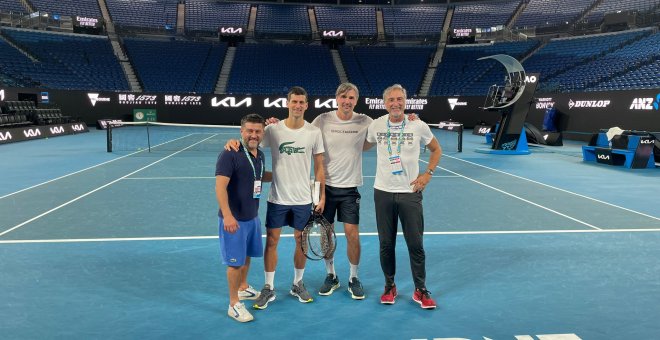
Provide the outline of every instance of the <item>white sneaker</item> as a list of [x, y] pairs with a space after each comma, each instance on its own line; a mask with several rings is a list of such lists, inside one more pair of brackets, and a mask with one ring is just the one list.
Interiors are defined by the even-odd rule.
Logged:
[[244, 290], [239, 290], [238, 293], [239, 300], [255, 300], [259, 297], [259, 292], [251, 286], [249, 286]]
[[248, 322], [253, 320], [254, 318], [250, 312], [246, 309], [243, 303], [239, 302], [233, 306], [229, 306], [228, 311], [228, 315], [234, 319], [240, 322]]

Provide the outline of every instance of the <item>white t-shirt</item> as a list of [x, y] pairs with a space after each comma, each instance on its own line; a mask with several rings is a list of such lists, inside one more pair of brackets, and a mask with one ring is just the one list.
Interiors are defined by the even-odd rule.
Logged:
[[373, 119], [366, 115], [357, 113], [353, 113], [351, 119], [345, 121], [340, 119], [337, 115], [336, 111], [331, 111], [322, 114], [316, 117], [311, 124], [317, 127], [321, 130], [325, 147], [324, 164], [326, 171], [326, 184], [334, 187], [343, 188], [351, 188], [363, 185], [362, 172], [362, 159], [363, 145], [367, 134], [367, 130]]
[[385, 115], [375, 119], [368, 129], [367, 138], [368, 142], [377, 144], [377, 168], [374, 188], [387, 192], [398, 193], [409, 193], [413, 192], [410, 183], [416, 179], [419, 175], [419, 158], [421, 145], [428, 145], [434, 137], [428, 125], [420, 120], [410, 121], [405, 117], [405, 126], [403, 131], [400, 155], [397, 151], [401, 133], [401, 127], [404, 122], [394, 123], [390, 123], [390, 131], [392, 155], [399, 154], [401, 161], [403, 172], [399, 174], [393, 174], [389, 158], [387, 131], [388, 130], [387, 123], [390, 115]]
[[266, 127], [262, 146], [271, 148], [272, 167], [273, 179], [269, 194], [268, 202], [284, 205], [299, 205], [312, 203], [310, 183], [311, 171], [311, 163], [313, 156], [324, 152], [323, 142], [320, 130], [307, 122], [300, 129], [291, 129], [285, 126], [285, 119], [276, 124], [272, 124]]

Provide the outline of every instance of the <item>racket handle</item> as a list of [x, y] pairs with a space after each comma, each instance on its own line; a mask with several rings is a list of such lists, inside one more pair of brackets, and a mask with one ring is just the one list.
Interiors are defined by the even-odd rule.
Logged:
[[318, 204], [320, 201], [320, 183], [319, 181], [315, 181], [314, 183], [313, 190], [313, 202], [314, 206], [318, 205]]

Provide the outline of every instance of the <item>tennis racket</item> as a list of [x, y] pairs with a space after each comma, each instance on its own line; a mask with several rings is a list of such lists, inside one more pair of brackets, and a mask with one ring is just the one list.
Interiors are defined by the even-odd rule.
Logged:
[[336, 247], [336, 234], [332, 225], [325, 219], [321, 213], [313, 212], [301, 234], [301, 249], [304, 255], [311, 260], [319, 260], [332, 258]]

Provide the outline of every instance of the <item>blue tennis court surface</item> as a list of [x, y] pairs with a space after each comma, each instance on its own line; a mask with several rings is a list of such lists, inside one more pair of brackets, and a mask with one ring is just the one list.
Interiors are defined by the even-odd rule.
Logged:
[[[656, 297], [660, 296], [660, 219], [658, 199], [660, 173], [655, 169], [627, 169], [583, 163], [577, 143], [559, 147], [532, 147], [532, 156], [496, 156], [472, 152], [485, 145], [482, 137], [465, 134], [462, 154], [452, 150], [452, 136], [439, 136], [447, 151], [424, 194], [428, 287], [439, 304], [436, 310], [423, 310], [411, 300], [413, 289], [405, 243], [399, 236], [397, 252], [399, 297], [393, 307], [379, 304], [384, 282], [379, 262], [372, 190], [376, 151], [365, 152], [361, 211], [362, 255], [360, 273], [368, 298], [354, 302], [347, 292], [348, 267], [344, 235], [338, 235], [337, 271], [342, 287], [328, 298], [315, 294], [325, 278], [324, 264], [309, 261], [303, 278], [315, 301], [304, 305], [288, 294], [293, 279], [292, 258], [294, 242], [289, 228], [279, 247], [279, 261], [275, 279], [277, 299], [264, 311], [252, 311], [256, 321], [242, 325], [227, 317], [228, 294], [224, 266], [219, 262], [214, 175], [217, 150], [226, 139], [239, 136], [235, 130], [193, 136], [172, 148], [105, 153], [105, 133], [97, 132], [0, 146], [4, 161], [0, 165], [0, 306], [0, 335], [9, 339], [80, 338], [127, 339], [138, 338], [286, 338], [310, 336], [320, 339], [354, 338], [377, 339], [658, 339], [660, 312]], [[248, 281], [259, 290], [263, 284], [263, 260], [254, 259]], [[214, 143], [204, 148], [185, 148], [202, 140]], [[259, 214], [265, 218], [265, 199]], [[429, 155], [422, 154], [421, 167]]]

